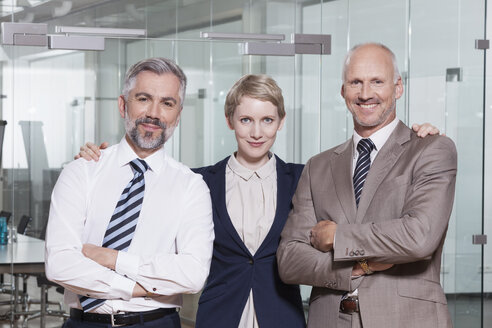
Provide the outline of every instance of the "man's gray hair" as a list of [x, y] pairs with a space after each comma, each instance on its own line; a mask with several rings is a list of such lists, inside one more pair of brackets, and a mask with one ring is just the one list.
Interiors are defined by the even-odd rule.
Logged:
[[127, 101], [130, 92], [135, 85], [137, 75], [144, 71], [149, 71], [159, 75], [170, 73], [176, 76], [180, 82], [180, 88], [179, 92], [181, 104], [182, 107], [185, 96], [187, 81], [186, 76], [180, 67], [172, 60], [165, 58], [157, 57], [142, 60], [131, 66], [127, 71], [122, 91], [123, 96]]
[[392, 61], [394, 72], [393, 82], [396, 83], [400, 77], [400, 75], [396, 58], [395, 54], [386, 46], [380, 43], [376, 43], [370, 42], [369, 43], [365, 43], [356, 45], [351, 48], [348, 52], [345, 57], [342, 74], [342, 81], [345, 82], [346, 76], [346, 72], [352, 56], [357, 49], [363, 46], [369, 45], [373, 45], [379, 47], [383, 49], [389, 53], [392, 60]]

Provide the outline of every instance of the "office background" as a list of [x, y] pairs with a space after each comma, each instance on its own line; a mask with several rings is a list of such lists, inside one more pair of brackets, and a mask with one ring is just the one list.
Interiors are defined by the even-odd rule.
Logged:
[[[481, 49], [492, 30], [487, 18], [492, 16], [486, 0], [296, 0], [118, 0], [1, 0], [0, 5], [0, 23], [47, 23], [47, 35], [68, 36], [69, 47], [21, 45], [22, 40], [14, 38], [14, 44], [3, 43], [0, 49], [0, 119], [6, 120], [2, 159], [0, 208], [13, 213], [12, 226], [25, 214], [33, 217], [29, 233], [41, 236], [47, 220], [51, 190], [62, 167], [72, 159], [86, 141], [117, 143], [125, 132], [117, 108], [117, 100], [126, 69], [135, 62], [146, 57], [161, 56], [175, 59], [188, 76], [189, 83], [180, 125], [164, 148], [173, 156], [191, 167], [213, 164], [235, 151], [234, 134], [226, 127], [223, 111], [225, 97], [230, 87], [241, 76], [248, 73], [266, 73], [276, 79], [283, 90], [287, 113], [287, 121], [276, 142], [274, 152], [286, 161], [305, 163], [309, 157], [342, 142], [351, 136], [352, 120], [340, 95], [342, 61], [349, 47], [362, 42], [373, 41], [384, 43], [396, 53], [406, 92], [397, 104], [398, 117], [406, 123], [431, 122], [456, 142], [459, 156], [456, 198], [444, 249], [441, 282], [448, 297], [450, 310], [456, 327], [486, 327], [492, 325], [486, 314], [492, 290], [492, 253], [489, 245], [472, 244], [472, 236], [492, 233], [491, 170], [490, 132], [492, 99], [490, 50]], [[316, 34], [331, 35], [330, 54], [325, 54], [255, 55], [244, 54], [254, 51], [254, 44], [261, 42], [265, 53], [276, 53], [292, 42], [291, 34]], [[60, 33], [59, 26], [108, 28], [132, 30], [102, 30], [105, 50], [80, 50], [86, 43], [74, 41], [74, 37], [89, 36], [88, 47], [96, 45], [94, 32]], [[189, 296], [181, 316], [193, 321], [197, 297]], [[226, 39], [204, 38], [202, 32], [233, 34]], [[271, 40], [243, 40], [256, 33]], [[128, 35], [136, 30], [144, 30], [146, 36]], [[307, 301], [310, 288], [303, 287], [303, 298]], [[286, 40], [273, 40], [283, 34]]]

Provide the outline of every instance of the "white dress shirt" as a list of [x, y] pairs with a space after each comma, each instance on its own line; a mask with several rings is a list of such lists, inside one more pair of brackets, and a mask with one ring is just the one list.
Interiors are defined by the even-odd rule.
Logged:
[[[373, 133], [373, 134], [367, 138], [371, 139], [375, 146], [370, 155], [371, 162], [371, 166], [379, 151], [384, 145], [393, 131], [396, 127], [399, 121], [399, 120], [396, 116], [395, 119], [387, 125]], [[359, 154], [357, 150], [357, 146], [359, 142], [362, 138], [354, 129], [353, 139], [354, 147], [352, 167], [352, 177], [355, 170], [356, 164]]]
[[[254, 255], [270, 230], [274, 220], [275, 216], [277, 201], [277, 183], [276, 160], [275, 156], [271, 156], [268, 162], [256, 171], [251, 170], [245, 167], [238, 162], [233, 154], [229, 160], [226, 169], [226, 208], [233, 224], [240, 237], [252, 255]], [[240, 322], [237, 328], [255, 328], [259, 327], [254, 306], [252, 289], [243, 310]]]
[[[181, 293], [197, 293], [202, 289], [209, 272], [214, 237], [210, 193], [201, 176], [193, 173], [190, 169], [166, 155], [163, 148], [144, 159], [149, 166], [145, 174], [145, 194], [135, 233], [128, 251], [118, 253], [115, 271], [109, 269], [84, 256], [82, 252], [82, 245], [88, 243], [101, 246], [108, 223], [123, 190], [133, 176], [129, 162], [138, 157], [124, 138], [120, 143], [103, 151], [98, 162], [81, 159], [69, 163], [63, 170], [53, 191], [46, 237], [46, 274], [48, 278], [65, 287], [65, 303], [70, 307], [81, 308], [77, 295], [108, 299], [105, 303], [90, 312], [105, 313], [114, 313], [118, 311], [145, 311], [159, 308], [180, 307], [182, 303]], [[150, 298], [138, 297], [132, 298], [132, 292], [136, 282], [158, 296]]]

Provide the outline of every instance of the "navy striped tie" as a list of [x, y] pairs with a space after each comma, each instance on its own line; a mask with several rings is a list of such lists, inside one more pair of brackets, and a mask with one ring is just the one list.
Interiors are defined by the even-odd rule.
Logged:
[[[129, 163], [134, 173], [134, 177], [125, 188], [122, 193], [106, 230], [102, 246], [120, 251], [127, 251], [129, 247], [133, 237], [142, 205], [145, 187], [145, 183], [144, 174], [148, 168], [148, 166], [145, 161], [137, 158]], [[78, 296], [84, 312], [89, 311], [105, 303], [105, 299], [96, 299], [83, 296]]]
[[370, 168], [371, 162], [370, 155], [375, 146], [371, 139], [367, 138], [368, 139], [361, 139], [357, 145], [357, 149], [359, 153], [359, 156], [356, 163], [356, 166], [353, 177], [353, 181], [354, 189], [356, 204], [358, 206], [364, 183], [367, 175]]

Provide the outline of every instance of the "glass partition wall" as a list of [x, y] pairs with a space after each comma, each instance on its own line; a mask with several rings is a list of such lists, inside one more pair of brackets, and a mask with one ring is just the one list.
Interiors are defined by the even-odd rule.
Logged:
[[[11, 227], [16, 227], [24, 214], [33, 218], [26, 234], [42, 239], [48, 215], [51, 191], [64, 164], [70, 161], [85, 141], [117, 143], [125, 133], [117, 107], [117, 102], [126, 68], [145, 57], [160, 56], [175, 59], [188, 76], [189, 83], [180, 125], [165, 147], [168, 153], [191, 167], [213, 164], [235, 151], [234, 135], [225, 124], [223, 108], [226, 94], [236, 80], [246, 73], [264, 73], [273, 77], [283, 90], [288, 118], [276, 141], [274, 152], [286, 161], [304, 163], [313, 155], [337, 145], [352, 135], [352, 120], [340, 95], [342, 63], [347, 49], [361, 42], [374, 41], [386, 44], [396, 53], [406, 92], [397, 104], [398, 117], [406, 123], [431, 122], [453, 139], [458, 148], [459, 166], [455, 204], [444, 249], [441, 282], [448, 296], [449, 306], [456, 327], [482, 327], [483, 269], [482, 246], [472, 244], [472, 235], [482, 234], [484, 130], [484, 50], [475, 49], [475, 39], [484, 39], [485, 1], [439, 0], [364, 1], [360, 0], [304, 1], [281, 0], [247, 1], [242, 0], [106, 1], [95, 0], [65, 1], [44, 0], [40, 1], [13, 1], [16, 5], [5, 7], [0, 21], [22, 23], [47, 23], [49, 33], [56, 33], [55, 26], [107, 27], [147, 30], [146, 37], [105, 36], [105, 51], [71, 50], [56, 50], [45, 47], [3, 45], [0, 50], [1, 119], [7, 121], [3, 145], [1, 210], [12, 212]], [[240, 49], [245, 40], [208, 40], [200, 37], [200, 32], [284, 34], [288, 44], [292, 33], [331, 35], [331, 55], [297, 54], [293, 56], [242, 55]], [[187, 295], [181, 313], [184, 323], [193, 324], [198, 296]], [[302, 285], [303, 298], [307, 305], [310, 288]], [[14, 274], [18, 265], [12, 261], [8, 272]], [[14, 280], [7, 273], [4, 278], [7, 286]], [[12, 307], [17, 299], [13, 292], [10, 298]]]

